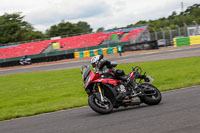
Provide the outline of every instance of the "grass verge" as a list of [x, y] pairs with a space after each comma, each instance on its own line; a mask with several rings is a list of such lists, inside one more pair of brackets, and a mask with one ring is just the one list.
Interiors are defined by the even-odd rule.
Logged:
[[[69, 70], [64, 70], [47, 72], [43, 72], [20, 74], [10, 75], [4, 76], [0, 76], [0, 120], [4, 120], [8, 119], [15, 118], [32, 115], [59, 110], [77, 107], [87, 105], [87, 96], [84, 91], [81, 77], [80, 73], [80, 69], [71, 69]], [[122, 64], [118, 65], [117, 69], [123, 69], [127, 73], [131, 71], [133, 66], [140, 66], [143, 70], [147, 72], [147, 75], [150, 75], [156, 80], [152, 83], [159, 88], [159, 90], [163, 91], [196, 85], [200, 84], [200, 57], [191, 57], [185, 58], [166, 60], [149, 62], [138, 63], [134, 63]]]

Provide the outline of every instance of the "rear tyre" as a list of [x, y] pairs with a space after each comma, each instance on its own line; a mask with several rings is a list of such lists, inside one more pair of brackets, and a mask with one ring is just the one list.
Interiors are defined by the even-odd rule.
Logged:
[[88, 103], [91, 108], [96, 112], [100, 114], [106, 114], [111, 113], [113, 109], [113, 105], [111, 101], [106, 97], [104, 95], [105, 102], [103, 102], [103, 103], [96, 98], [96, 95], [92, 94], [94, 95], [90, 95], [88, 99]]
[[162, 99], [162, 96], [159, 90], [154, 86], [150, 84], [146, 83], [145, 83], [143, 84], [142, 85], [142, 89], [144, 90], [144, 94], [146, 94], [141, 98], [144, 103], [150, 105], [155, 105], [159, 104]]

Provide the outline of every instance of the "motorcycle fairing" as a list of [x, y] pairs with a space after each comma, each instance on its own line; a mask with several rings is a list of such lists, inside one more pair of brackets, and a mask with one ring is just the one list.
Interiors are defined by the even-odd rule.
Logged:
[[86, 79], [84, 85], [85, 90], [91, 82], [94, 82], [92, 81], [97, 79], [102, 75], [100, 74], [95, 74], [95, 73], [91, 71], [89, 75]]
[[106, 78], [100, 78], [95, 80], [92, 82], [96, 82], [103, 83], [110, 84], [114, 86], [116, 86], [119, 81], [120, 80]]
[[131, 72], [129, 78], [133, 78], [135, 73], [136, 72]]

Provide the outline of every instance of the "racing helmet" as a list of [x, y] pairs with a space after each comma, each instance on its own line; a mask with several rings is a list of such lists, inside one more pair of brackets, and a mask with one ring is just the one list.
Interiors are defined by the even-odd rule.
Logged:
[[96, 67], [100, 60], [100, 55], [97, 55], [91, 58], [91, 64], [93, 68], [97, 68]]

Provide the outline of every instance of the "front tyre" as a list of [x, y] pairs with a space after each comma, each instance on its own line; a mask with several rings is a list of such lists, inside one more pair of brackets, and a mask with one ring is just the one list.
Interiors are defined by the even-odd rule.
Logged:
[[96, 96], [95, 94], [91, 95], [90, 95], [88, 99], [88, 103], [91, 108], [96, 112], [102, 114], [106, 114], [111, 113], [113, 109], [113, 105], [111, 101], [106, 97], [104, 95], [104, 99], [105, 101], [103, 102], [99, 101]]
[[150, 84], [146, 83], [144, 83], [143, 85], [142, 83], [142, 87], [144, 94], [143, 98], [142, 96], [142, 101], [146, 104], [151, 105], [155, 105], [159, 104], [162, 98], [162, 96], [159, 90], [154, 86]]

